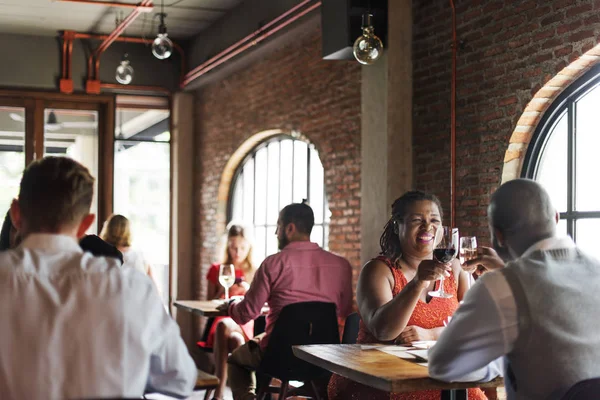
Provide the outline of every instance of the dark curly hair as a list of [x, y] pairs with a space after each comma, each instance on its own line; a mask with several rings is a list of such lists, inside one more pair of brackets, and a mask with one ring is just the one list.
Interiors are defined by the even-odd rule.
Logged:
[[406, 215], [409, 206], [418, 201], [427, 200], [433, 202], [438, 206], [440, 214], [440, 218], [443, 218], [443, 212], [440, 200], [435, 195], [420, 191], [408, 191], [393, 202], [391, 217], [384, 227], [384, 230], [380, 238], [381, 255], [385, 256], [395, 263], [399, 260], [402, 255], [402, 251], [399, 238], [395, 226], [398, 223], [402, 223]]

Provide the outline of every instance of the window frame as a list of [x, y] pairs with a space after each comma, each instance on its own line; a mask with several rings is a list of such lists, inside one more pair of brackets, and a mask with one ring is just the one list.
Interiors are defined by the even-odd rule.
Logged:
[[25, 108], [25, 162], [24, 169], [33, 160], [42, 158], [44, 154], [44, 109], [58, 109], [88, 110], [98, 112], [98, 209], [97, 222], [106, 220], [112, 213], [114, 160], [113, 150], [115, 95], [102, 95], [66, 94], [51, 92], [44, 92], [13, 90], [0, 90], [0, 106], [16, 106]]
[[[277, 134], [266, 139], [255, 145], [243, 158], [237, 166], [232, 178], [229, 188], [227, 204], [227, 223], [232, 222], [236, 184], [247, 162], [251, 159], [255, 160], [257, 152], [274, 142], [280, 142], [284, 140], [300, 141], [306, 143], [308, 147], [307, 156], [307, 202], [314, 208], [310, 201], [311, 189], [310, 191], [311, 177], [310, 169], [311, 155], [311, 149], [318, 151], [313, 143], [301, 135]], [[314, 226], [322, 226], [322, 241], [324, 249], [328, 249], [329, 233], [330, 221], [327, 217], [329, 209], [329, 201], [326, 190], [325, 177], [325, 171], [323, 167], [323, 175], [324, 179], [323, 186], [323, 201], [321, 205], [323, 213], [323, 222], [314, 224]], [[277, 224], [270, 224], [266, 222], [263, 224], [255, 224], [255, 211], [253, 206], [252, 224], [254, 228], [261, 227], [265, 227], [265, 238], [269, 228], [276, 228]], [[253, 197], [256, 198], [255, 194], [256, 188], [256, 161], [254, 164]], [[267, 242], [265, 239], [265, 254], [268, 256], [267, 251]], [[294, 186], [294, 177], [292, 173], [292, 189]], [[279, 159], [281, 162], [281, 152], [279, 152]], [[267, 171], [268, 169], [268, 158], [267, 160]], [[319, 161], [322, 163], [319, 156]]]
[[576, 155], [576, 123], [577, 111], [575, 105], [578, 100], [594, 89], [600, 90], [600, 64], [593, 67], [564, 90], [553, 102], [541, 119], [536, 128], [526, 152], [521, 173], [521, 177], [535, 180], [539, 172], [541, 157], [555, 127], [565, 112], [567, 113], [567, 170], [567, 212], [560, 212], [560, 219], [565, 221], [567, 228], [567, 233], [576, 243], [576, 224], [578, 220], [589, 219], [600, 219], [600, 211], [576, 211]]

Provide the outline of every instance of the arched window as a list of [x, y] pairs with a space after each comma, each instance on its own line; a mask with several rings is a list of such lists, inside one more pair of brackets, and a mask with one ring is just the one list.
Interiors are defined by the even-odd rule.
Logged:
[[600, 230], [600, 187], [598, 177], [598, 164], [600, 144], [600, 66], [594, 68], [575, 82], [562, 93], [547, 111], [537, 128], [526, 155], [522, 176], [539, 181], [549, 192], [555, 206], [560, 213], [559, 231], [572, 237], [583, 250], [594, 251], [595, 240]]
[[275, 234], [279, 211], [289, 203], [300, 203], [303, 199], [307, 199], [314, 212], [315, 222], [310, 239], [326, 249], [328, 244], [330, 213], [325, 192], [323, 167], [315, 147], [306, 141], [283, 135], [269, 139], [257, 146], [242, 162], [235, 173], [232, 185], [228, 213], [228, 220], [242, 222], [253, 229], [254, 251], [255, 260], [260, 263], [267, 256], [277, 252], [277, 240]]

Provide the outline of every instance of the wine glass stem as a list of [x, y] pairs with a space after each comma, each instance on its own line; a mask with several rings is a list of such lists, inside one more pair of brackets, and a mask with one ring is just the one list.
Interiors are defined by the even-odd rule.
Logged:
[[225, 288], [225, 300], [229, 300], [229, 289], [226, 285]]
[[440, 279], [440, 286], [438, 290], [438, 292], [441, 294], [439, 295], [443, 295], [445, 294], [444, 285], [444, 278], [443, 275]]

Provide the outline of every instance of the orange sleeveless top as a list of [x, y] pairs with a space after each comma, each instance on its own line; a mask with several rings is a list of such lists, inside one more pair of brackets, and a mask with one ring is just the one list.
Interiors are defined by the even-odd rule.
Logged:
[[[401, 393], [390, 393], [366, 386], [335, 374], [331, 377], [328, 387], [328, 400], [345, 400], [354, 399], [377, 400], [440, 400], [441, 392], [436, 390]], [[448, 293], [454, 295], [450, 298], [433, 298], [427, 303], [419, 300], [408, 322], [407, 326], [415, 325], [426, 329], [430, 329], [443, 326], [443, 322], [452, 315], [459, 305], [457, 294], [457, 284], [453, 273], [449, 278], [444, 279], [444, 290]], [[393, 266], [391, 261], [384, 256], [375, 258], [387, 264], [394, 277], [394, 285], [392, 293], [395, 298], [408, 283], [401, 269]], [[363, 344], [380, 342], [369, 331], [361, 319], [357, 342]], [[468, 389], [468, 399], [483, 400], [488, 399], [480, 389]]]

